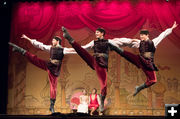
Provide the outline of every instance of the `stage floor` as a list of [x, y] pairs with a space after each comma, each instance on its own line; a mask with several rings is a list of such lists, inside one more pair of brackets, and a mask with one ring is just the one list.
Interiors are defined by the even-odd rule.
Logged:
[[67, 114], [55, 113], [57, 114], [47, 115], [7, 115], [3, 114], [5, 115], [1, 114], [0, 117], [0, 119], [165, 119], [165, 117], [163, 116], [134, 116], [118, 115], [111, 115], [95, 116], [91, 116], [87, 114]]

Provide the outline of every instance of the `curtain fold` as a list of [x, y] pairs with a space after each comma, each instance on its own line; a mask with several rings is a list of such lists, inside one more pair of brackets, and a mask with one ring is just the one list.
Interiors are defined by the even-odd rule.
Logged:
[[[130, 2], [127, 0], [123, 0], [125, 1], [97, 2], [80, 1], [78, 2], [47, 2], [49, 1], [41, 2], [21, 2], [14, 4], [12, 13], [11, 30], [11, 41], [22, 46], [26, 46], [25, 41], [19, 39], [22, 33], [26, 34], [30, 37], [40, 39], [40, 41], [46, 44], [51, 43], [51, 39], [55, 32], [61, 29], [62, 26], [72, 30], [80, 29], [86, 27], [93, 31], [95, 31], [96, 28], [101, 27], [105, 29], [107, 33], [107, 38], [120, 37], [133, 37], [143, 28], [144, 24], [148, 21], [150, 27], [157, 30], [155, 31], [159, 33], [168, 28], [172, 26], [172, 25], [175, 20], [180, 25], [180, 1], [168, 2], [164, 0], [149, 0], [148, 2], [140, 1], [134, 2]], [[171, 41], [176, 47], [180, 48], [180, 30], [179, 25], [168, 38], [172, 40]], [[46, 37], [46, 39], [43, 38]]]

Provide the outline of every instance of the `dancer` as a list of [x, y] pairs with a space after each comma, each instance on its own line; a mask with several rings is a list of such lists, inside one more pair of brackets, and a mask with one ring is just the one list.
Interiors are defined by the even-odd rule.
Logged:
[[[104, 102], [107, 92], [107, 75], [108, 63], [109, 49], [110, 51], [112, 46], [114, 47], [116, 47], [111, 44], [118, 44], [116, 43], [117, 41], [119, 45], [126, 45], [127, 42], [127, 45], [129, 41], [124, 41], [123, 39], [119, 42], [120, 41], [106, 40], [104, 39], [105, 31], [104, 29], [100, 28], [96, 29], [95, 36], [96, 36], [96, 40], [92, 40], [91, 42], [86, 45], [81, 47], [76, 41], [72, 38], [64, 27], [62, 27], [63, 35], [68, 41], [72, 46], [75, 50], [80, 56], [92, 69], [96, 71], [98, 78], [98, 79], [100, 83], [101, 91], [100, 98], [101, 102], [100, 107], [100, 112], [103, 112], [104, 110]], [[94, 55], [92, 56], [89, 54], [87, 50], [92, 49], [92, 47], [94, 51]]]
[[65, 53], [66, 54], [73, 54], [75, 53], [73, 49], [71, 48], [63, 48], [61, 45], [61, 38], [57, 36], [55, 36], [52, 40], [52, 45], [44, 45], [44, 44], [40, 42], [35, 40], [36, 39], [31, 39], [25, 35], [23, 34], [21, 38], [28, 40], [34, 47], [35, 45], [35, 47], [48, 52], [50, 53], [50, 59], [49, 61], [45, 61], [41, 59], [40, 59], [35, 55], [34, 55], [22, 48], [14, 44], [9, 42], [9, 45], [13, 47], [12, 50], [20, 53], [26, 57], [31, 63], [44, 70], [48, 72], [49, 79], [50, 85], [50, 106], [49, 110], [53, 113], [55, 112], [54, 110], [54, 106], [56, 99], [57, 81], [58, 77], [60, 73], [60, 70], [62, 62]]
[[80, 96], [79, 100], [80, 98], [80, 104], [78, 105], [77, 112], [82, 113], [88, 113], [88, 107], [89, 99], [87, 93], [88, 92], [84, 89], [82, 92], [84, 93]]
[[[177, 25], [175, 21], [172, 27], [167, 29], [163, 32], [156, 38], [155, 38], [152, 40], [149, 39], [149, 31], [147, 30], [141, 30], [140, 33], [140, 40], [136, 39], [131, 39], [131, 44], [129, 45], [132, 45], [137, 48], [139, 48], [140, 55], [136, 55], [124, 50], [119, 47], [113, 47], [113, 51], [114, 50], [123, 57], [127, 60], [133, 64], [137, 66], [137, 67], [142, 69], [146, 76], [146, 82], [139, 86], [135, 87], [135, 91], [133, 95], [134, 96], [136, 96], [139, 92], [145, 88], [147, 88], [151, 86], [157, 82], [155, 71], [159, 71], [158, 70], [154, 63], [154, 55], [158, 44], [167, 36], [172, 33], [172, 30], [178, 26], [178, 23]], [[116, 40], [118, 40], [117, 38]], [[121, 40], [120, 38], [119, 40]]]
[[[92, 91], [92, 93], [89, 97], [89, 103], [90, 101], [88, 108], [89, 106], [90, 111], [91, 109], [90, 115], [94, 115], [93, 114], [97, 109], [99, 107], [100, 101], [99, 95], [97, 94], [97, 90], [95, 87]], [[101, 111], [100, 113], [99, 111], [99, 115], [102, 115]]]

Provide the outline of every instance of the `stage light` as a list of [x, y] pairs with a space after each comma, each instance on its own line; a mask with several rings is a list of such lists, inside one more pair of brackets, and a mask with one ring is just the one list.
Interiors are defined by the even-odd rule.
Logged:
[[166, 2], [169, 2], [169, 0], [166, 0]]
[[3, 4], [6, 5], [7, 4], [5, 0]]

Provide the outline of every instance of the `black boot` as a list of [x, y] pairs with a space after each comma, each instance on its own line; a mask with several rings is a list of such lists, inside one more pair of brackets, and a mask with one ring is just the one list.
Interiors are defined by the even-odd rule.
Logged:
[[134, 96], [135, 96], [143, 89], [148, 87], [145, 83], [141, 85], [136, 87], [135, 90], [135, 91], [133, 95]]
[[101, 103], [100, 104], [100, 109], [99, 107], [101, 114], [104, 110], [104, 101], [106, 96], [100, 95], [100, 99]]
[[19, 52], [23, 55], [26, 53], [26, 52], [27, 51], [22, 48], [10, 42], [8, 44], [13, 47], [12, 50], [14, 52]]
[[55, 100], [57, 99], [50, 99], [50, 106], [49, 111], [50, 109], [51, 113], [55, 113], [54, 108]]
[[121, 55], [124, 51], [123, 49], [116, 46], [110, 43], [109, 42], [110, 49], [115, 51], [116, 52]]
[[73, 39], [67, 31], [65, 27], [62, 27], [63, 35], [63, 37], [67, 39], [70, 44], [71, 44], [75, 41]]

